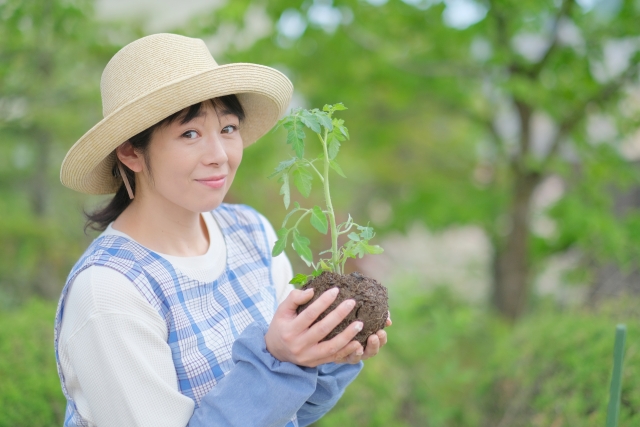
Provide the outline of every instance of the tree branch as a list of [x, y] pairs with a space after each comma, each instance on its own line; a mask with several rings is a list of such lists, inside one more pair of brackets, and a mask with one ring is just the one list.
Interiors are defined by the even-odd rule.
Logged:
[[507, 32], [506, 21], [503, 14], [499, 10], [496, 5], [494, 0], [489, 0], [489, 9], [491, 14], [495, 17], [496, 29], [496, 44], [502, 46], [505, 50], [510, 51], [508, 43], [509, 39]]
[[570, 16], [572, 8], [574, 4], [575, 0], [563, 0], [563, 1], [556, 15], [551, 32], [552, 38], [550, 43], [542, 58], [526, 73], [532, 80], [537, 78], [537, 77], [546, 64], [552, 54], [556, 48], [558, 43], [558, 36], [561, 22], [565, 17]]
[[585, 116], [585, 110], [588, 104], [595, 102], [604, 102], [608, 100], [618, 93], [622, 86], [630, 79], [637, 74], [636, 64], [632, 64], [618, 79], [606, 85], [599, 91], [583, 101], [573, 109], [571, 114], [561, 121], [558, 131], [551, 145], [551, 147], [541, 164], [541, 170], [545, 170], [558, 152], [563, 140]]

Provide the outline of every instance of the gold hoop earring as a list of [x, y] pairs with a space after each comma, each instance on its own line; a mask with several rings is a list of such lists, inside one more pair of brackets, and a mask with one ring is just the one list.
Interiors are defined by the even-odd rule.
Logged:
[[118, 157], [116, 161], [119, 171], [119, 172], [122, 178], [128, 193], [130, 199], [134, 199], [134, 195], [130, 185], [129, 181], [122, 165]]

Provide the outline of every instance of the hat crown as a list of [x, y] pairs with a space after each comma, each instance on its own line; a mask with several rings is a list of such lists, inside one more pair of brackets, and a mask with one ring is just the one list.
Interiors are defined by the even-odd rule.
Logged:
[[106, 117], [124, 105], [173, 82], [180, 81], [218, 66], [202, 40], [173, 34], [155, 34], [135, 41], [129, 44], [116, 53], [106, 66], [101, 79], [101, 90], [103, 110], [103, 116]]

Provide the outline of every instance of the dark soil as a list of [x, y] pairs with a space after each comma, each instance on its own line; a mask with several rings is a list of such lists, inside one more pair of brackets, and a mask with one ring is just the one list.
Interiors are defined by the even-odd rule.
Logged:
[[385, 327], [389, 310], [387, 289], [375, 280], [355, 272], [348, 275], [341, 275], [330, 272], [323, 272], [322, 274], [306, 283], [301, 289], [314, 288], [314, 297], [307, 303], [297, 308], [298, 314], [317, 299], [327, 290], [337, 286], [341, 289], [336, 299], [329, 308], [318, 317], [316, 322], [321, 320], [344, 300], [351, 299], [356, 300], [356, 306], [336, 328], [322, 340], [325, 341], [335, 337], [354, 321], [359, 320], [363, 322], [363, 328], [355, 337], [365, 348], [368, 337]]

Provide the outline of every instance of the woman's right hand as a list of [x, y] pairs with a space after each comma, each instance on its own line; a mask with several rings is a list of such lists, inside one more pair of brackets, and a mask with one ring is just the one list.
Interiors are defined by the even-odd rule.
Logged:
[[337, 297], [340, 288], [336, 287], [326, 291], [321, 296], [298, 315], [296, 311], [298, 307], [309, 301], [313, 297], [314, 289], [309, 289], [305, 291], [293, 290], [277, 309], [265, 337], [267, 350], [277, 359], [283, 362], [290, 362], [301, 366], [314, 367], [326, 363], [340, 361], [363, 347], [354, 338], [364, 325], [359, 321], [351, 323], [342, 333], [327, 341], [319, 342], [326, 336], [349, 314], [355, 305], [355, 300], [345, 300], [319, 322], [313, 324], [317, 317], [326, 310]]

